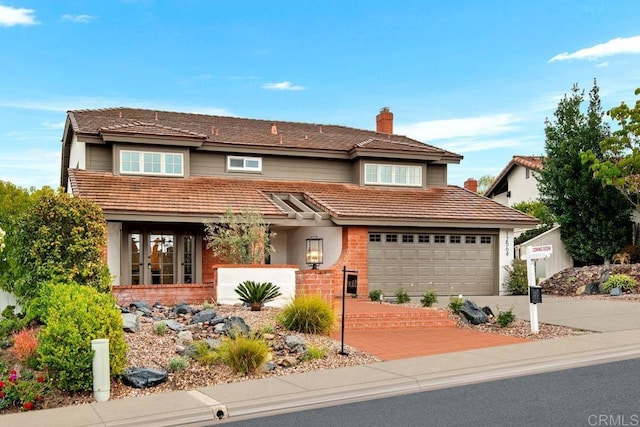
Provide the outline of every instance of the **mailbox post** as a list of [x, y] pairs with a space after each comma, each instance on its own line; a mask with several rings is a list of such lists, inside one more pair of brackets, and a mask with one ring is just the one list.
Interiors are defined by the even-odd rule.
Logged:
[[552, 245], [542, 245], [544, 246], [527, 247], [527, 251], [523, 258], [526, 259], [529, 297], [530, 319], [531, 329], [532, 333], [536, 334], [539, 332], [539, 328], [537, 304], [542, 303], [542, 287], [536, 285], [535, 270], [535, 260], [538, 259], [551, 257], [552, 251]]

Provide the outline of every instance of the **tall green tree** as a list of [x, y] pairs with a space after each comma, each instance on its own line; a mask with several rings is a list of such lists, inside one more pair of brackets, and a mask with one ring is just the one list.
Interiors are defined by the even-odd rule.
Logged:
[[[614, 133], [600, 142], [601, 157], [596, 156], [594, 152], [590, 151], [583, 156], [583, 162], [592, 164], [592, 168], [595, 176], [605, 184], [614, 186], [632, 203], [636, 206], [636, 209], [640, 208], [640, 199], [638, 195], [640, 191], [640, 98], [631, 109], [624, 101], [618, 106], [611, 109], [607, 114], [617, 122], [618, 128]], [[640, 87], [634, 91], [636, 96], [640, 95]]]
[[629, 242], [631, 237], [630, 204], [621, 194], [611, 187], [603, 187], [599, 181], [595, 179], [591, 170], [592, 163], [583, 163], [582, 155], [590, 150], [596, 158], [601, 158], [600, 142], [609, 136], [610, 132], [608, 125], [604, 123], [598, 87], [595, 81], [593, 87], [589, 94], [589, 102], [585, 113], [581, 109], [584, 99], [584, 91], [574, 84], [570, 94], [564, 96], [558, 105], [553, 122], [547, 119], [545, 123], [545, 145], [546, 153], [538, 185], [542, 201], [550, 208], [561, 228], [561, 237], [570, 255], [575, 259], [587, 264], [600, 263], [610, 257]]

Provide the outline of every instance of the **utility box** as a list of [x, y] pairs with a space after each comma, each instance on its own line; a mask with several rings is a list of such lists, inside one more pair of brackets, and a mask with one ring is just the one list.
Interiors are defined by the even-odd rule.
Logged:
[[529, 286], [529, 292], [530, 302], [531, 304], [535, 304], [542, 303], [542, 286]]

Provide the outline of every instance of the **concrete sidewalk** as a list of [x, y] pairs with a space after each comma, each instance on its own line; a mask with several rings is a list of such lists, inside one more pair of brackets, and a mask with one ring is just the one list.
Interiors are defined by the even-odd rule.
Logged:
[[[367, 365], [206, 387], [195, 390], [167, 393], [99, 403], [0, 416], [0, 424], [10, 426], [139, 426], [210, 425], [214, 423], [350, 402], [429, 390], [626, 359], [640, 357], [640, 303], [611, 300], [599, 300], [568, 298], [545, 297], [539, 308], [539, 322], [563, 325], [600, 332], [549, 340], [545, 340], [377, 363]], [[529, 306], [526, 297], [471, 297], [479, 305], [499, 306], [501, 310], [512, 308], [519, 318], [528, 318]]]

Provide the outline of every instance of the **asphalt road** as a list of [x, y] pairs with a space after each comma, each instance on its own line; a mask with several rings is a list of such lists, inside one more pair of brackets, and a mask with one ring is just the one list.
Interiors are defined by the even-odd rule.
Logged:
[[640, 358], [624, 361], [465, 386], [342, 405], [234, 422], [231, 417], [226, 423], [235, 427], [248, 426], [270, 427], [301, 426], [368, 426], [464, 426], [468, 427], [505, 426], [640, 426]]

